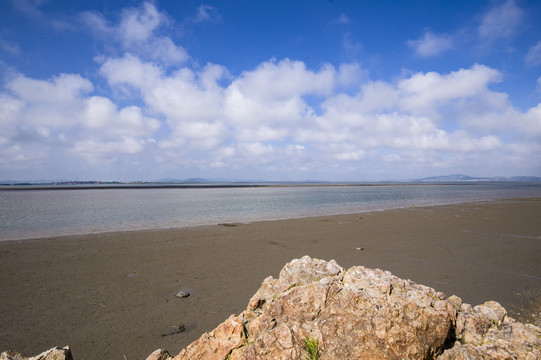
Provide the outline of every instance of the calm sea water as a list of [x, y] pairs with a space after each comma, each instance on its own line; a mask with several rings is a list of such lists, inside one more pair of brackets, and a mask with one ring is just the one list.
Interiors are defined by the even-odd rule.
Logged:
[[0, 240], [6, 240], [126, 230], [170, 228], [233, 222], [245, 222], [361, 212], [425, 205], [434, 205], [483, 200], [492, 200], [517, 197], [541, 197], [541, 183], [474, 183], [450, 185], [395, 185], [297, 187], [211, 188], [110, 189], [74, 190], [44, 190], [0, 191]]

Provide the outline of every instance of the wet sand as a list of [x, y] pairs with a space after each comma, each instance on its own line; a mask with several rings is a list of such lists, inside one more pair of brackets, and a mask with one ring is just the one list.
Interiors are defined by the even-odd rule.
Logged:
[[[181, 229], [107, 233], [32, 240], [0, 242], [0, 351], [11, 349], [34, 355], [53, 346], [69, 344], [76, 359], [143, 359], [155, 349], [164, 347], [174, 354], [233, 313], [241, 312], [267, 275], [277, 276], [286, 261], [306, 255], [327, 260], [334, 259], [345, 268], [357, 265], [388, 270], [397, 276], [430, 286], [449, 295], [455, 294], [473, 305], [489, 300], [499, 301], [515, 317], [529, 316], [524, 307], [538, 303], [541, 293], [541, 199], [513, 199], [497, 201], [392, 210], [379, 212], [239, 224], [227, 224]], [[183, 288], [192, 294], [182, 300], [174, 294]], [[182, 325], [185, 331], [169, 336]]]

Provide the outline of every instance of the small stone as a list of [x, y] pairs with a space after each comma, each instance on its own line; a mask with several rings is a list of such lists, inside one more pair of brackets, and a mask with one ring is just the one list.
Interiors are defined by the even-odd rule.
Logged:
[[182, 291], [177, 292], [175, 295], [176, 297], [181, 298], [185, 298], [190, 296], [190, 293], [186, 291], [180, 290]]
[[161, 334], [162, 337], [164, 337], [178, 334], [183, 332], [186, 330], [186, 326], [181, 324], [182, 325], [175, 326], [171, 326], [174, 330]]

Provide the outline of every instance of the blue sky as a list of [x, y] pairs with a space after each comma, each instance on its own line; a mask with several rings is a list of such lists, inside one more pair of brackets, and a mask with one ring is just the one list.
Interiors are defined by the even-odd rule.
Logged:
[[180, 178], [200, 177], [240, 179], [345, 181], [400, 179], [457, 173], [481, 176], [541, 175], [541, 1], [269, 1], [118, 1], [2, 0], [0, 4], [0, 179], [34, 180], [41, 179], [150, 180], [167, 177]]

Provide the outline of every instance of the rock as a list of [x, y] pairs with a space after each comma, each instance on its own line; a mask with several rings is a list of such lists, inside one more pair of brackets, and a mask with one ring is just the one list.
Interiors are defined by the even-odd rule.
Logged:
[[541, 329], [531, 324], [524, 324], [508, 317], [504, 308], [496, 302], [490, 301], [473, 308], [465, 303], [458, 313], [455, 334], [457, 342], [453, 348], [447, 350], [438, 359], [442, 360], [461, 359], [467, 360], [486, 359], [541, 359]]
[[186, 291], [182, 291], [182, 290], [178, 292], [174, 295], [178, 298], [185, 298], [190, 296], [190, 293]]
[[464, 303], [456, 296], [447, 297], [431, 288], [395, 276], [385, 271], [357, 266], [346, 271], [332, 260], [328, 262], [306, 256], [289, 262], [281, 271], [278, 280], [268, 276], [250, 300], [247, 309], [240, 314], [231, 316], [214, 330], [204, 334], [174, 357], [150, 358], [146, 360], [223, 359], [299, 359], [308, 355], [303, 345], [306, 339], [318, 339], [321, 359], [509, 359], [514, 358], [541, 359], [541, 329], [533, 325], [520, 323], [507, 316], [505, 309], [495, 302], [490, 302], [474, 307]]
[[62, 347], [64, 348], [57, 347], [53, 348], [33, 357], [28, 357], [18, 353], [7, 351], [0, 354], [0, 360], [73, 360], [73, 358], [69, 346]]
[[181, 351], [178, 355], [173, 358], [174, 360], [189, 359], [199, 359], [212, 360], [225, 359], [233, 350], [242, 346], [245, 342], [246, 337], [244, 332], [243, 323], [239, 317], [233, 315], [211, 332], [203, 334], [201, 337], [189, 346]]
[[168, 352], [162, 349], [159, 349], [155, 351], [147, 357], [147, 360], [165, 360], [170, 359], [170, 357]]

